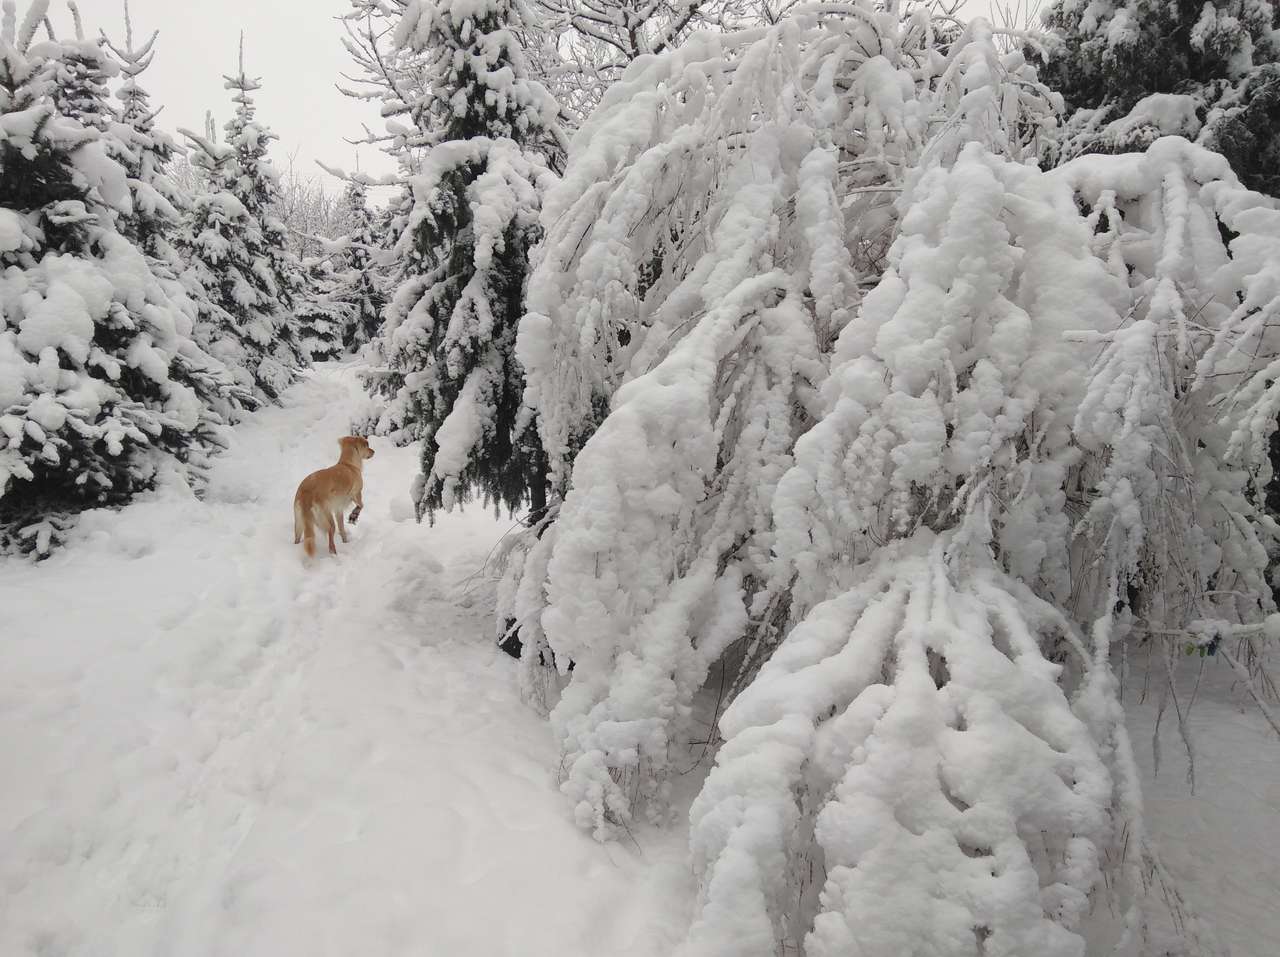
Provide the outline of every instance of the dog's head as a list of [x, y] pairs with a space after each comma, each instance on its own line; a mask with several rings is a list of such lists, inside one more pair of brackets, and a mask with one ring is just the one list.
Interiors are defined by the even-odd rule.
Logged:
[[365, 459], [369, 459], [373, 457], [374, 453], [369, 444], [367, 438], [360, 436], [346, 436], [339, 439], [339, 443], [344, 452], [349, 450], [357, 454], [359, 458]]

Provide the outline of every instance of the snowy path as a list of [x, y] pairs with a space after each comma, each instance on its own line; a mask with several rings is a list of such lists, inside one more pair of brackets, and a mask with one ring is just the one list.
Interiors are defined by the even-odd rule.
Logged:
[[0, 956], [303, 955], [655, 955], [669, 953], [690, 895], [681, 834], [641, 837], [642, 849], [598, 846], [571, 825], [550, 771], [556, 750], [547, 729], [517, 699], [513, 662], [491, 646], [488, 595], [459, 589], [503, 530], [477, 509], [429, 528], [404, 520], [414, 452], [377, 444], [366, 474], [367, 509], [340, 557], [305, 569], [292, 542], [289, 503], [298, 479], [333, 460], [356, 396], [348, 371], [327, 369], [292, 389], [283, 408], [264, 411], [238, 430], [237, 445], [218, 462], [205, 503], [169, 490], [122, 512], [88, 515], [75, 545], [40, 566], [8, 560], [0, 573]]

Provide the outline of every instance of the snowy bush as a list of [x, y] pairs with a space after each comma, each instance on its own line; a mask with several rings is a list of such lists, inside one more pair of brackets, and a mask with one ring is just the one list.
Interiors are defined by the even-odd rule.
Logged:
[[[1166, 461], [1189, 435], [1210, 436], [1221, 429], [1213, 414], [1183, 415], [1146, 438], [1112, 425], [1085, 437], [1099, 403], [1122, 399], [1117, 415], [1136, 414], [1173, 395], [1133, 393], [1140, 374], [1119, 382], [1091, 342], [1143, 323], [1152, 283], [1116, 260], [1093, 219], [1077, 212], [1105, 182], [1148, 196], [1175, 185], [1184, 165], [1218, 161], [1183, 142], [1163, 141], [1146, 157], [1084, 161], [1051, 175], [1010, 163], [970, 145], [954, 165], [925, 171], [902, 200], [905, 213], [887, 272], [840, 338], [820, 420], [796, 445], [795, 462], [773, 497], [778, 537], [773, 587], [788, 588], [795, 627], [719, 724], [726, 741], [693, 812], [694, 865], [703, 876], [703, 901], [689, 941], [690, 954], [720, 953], [729, 920], [754, 930], [737, 952], [772, 953], [772, 941], [805, 937], [806, 954], [840, 953], [855, 942], [869, 953], [1082, 953], [1080, 923], [1109, 870], [1131, 939], [1155, 938], [1140, 873], [1159, 862], [1141, 839], [1141, 816], [1108, 651], [1135, 624], [1162, 632], [1192, 625], [1195, 605], [1154, 613], [1162, 583], [1140, 573], [1125, 540], [1096, 536], [1097, 521], [1121, 507], [1119, 463]], [[1150, 526], [1162, 560], [1177, 568], [1212, 559], [1162, 528], [1167, 483], [1140, 485], [1123, 501]], [[975, 843], [965, 821], [1016, 821], [1028, 813], [1038, 820]], [[983, 767], [983, 794], [955, 792], [952, 779]], [[968, 740], [1001, 750], [1010, 762], [952, 751]], [[1174, 238], [1161, 266], [1189, 266]], [[806, 897], [793, 894], [809, 867], [819, 876]], [[1085, 497], [1084, 521], [1072, 523], [1070, 496]], [[1255, 590], [1252, 606], [1231, 609], [1232, 620], [1261, 613]], [[1171, 197], [1143, 208], [1187, 214]], [[1088, 648], [1080, 633], [1096, 617], [1096, 647]], [[1132, 241], [1147, 224], [1131, 209]], [[1199, 516], [1171, 513], [1193, 533]], [[1209, 596], [1204, 580], [1177, 584]], [[996, 722], [969, 739], [977, 721]], [[1265, 557], [1249, 551], [1257, 574]]]

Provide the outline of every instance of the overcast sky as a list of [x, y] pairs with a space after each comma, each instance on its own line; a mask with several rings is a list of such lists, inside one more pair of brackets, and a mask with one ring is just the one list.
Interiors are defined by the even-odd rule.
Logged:
[[[355, 166], [357, 149], [343, 140], [360, 136], [362, 122], [381, 128], [375, 105], [344, 97], [333, 85], [351, 65], [341, 42], [343, 27], [333, 18], [350, 10], [349, 0], [129, 0], [136, 42], [159, 29], [154, 65], [141, 78], [154, 103], [165, 105], [159, 124], [171, 132], [181, 127], [203, 132], [205, 110], [211, 110], [220, 129], [234, 112], [229, 93], [224, 87], [224, 75], [236, 72], [239, 31], [245, 31], [245, 73], [261, 78], [262, 88], [257, 93], [258, 118], [280, 136], [271, 149], [273, 162], [282, 169], [296, 150], [296, 162], [309, 174], [333, 182], [315, 163], [317, 159], [349, 170]], [[116, 43], [123, 42], [123, 0], [77, 0], [87, 28], [103, 28]], [[366, 146], [359, 149], [360, 167], [374, 174], [390, 171], [394, 164], [377, 150]], [[70, 34], [71, 19], [65, 0], [52, 0], [51, 13], [56, 29]]]
[[[262, 78], [263, 88], [257, 93], [258, 117], [281, 137], [271, 150], [274, 163], [283, 170], [293, 153], [300, 170], [338, 188], [314, 161], [351, 170], [356, 164], [357, 149], [343, 140], [360, 136], [362, 122], [381, 130], [375, 105], [344, 97], [333, 85], [350, 64], [341, 42], [342, 27], [334, 18], [350, 10], [349, 0], [129, 0], [137, 42], [159, 29], [154, 63], [142, 80], [156, 104], [165, 105], [159, 124], [173, 133], [180, 127], [203, 132], [205, 110], [212, 110], [219, 129], [232, 115], [231, 95], [223, 88], [223, 74], [235, 73], [239, 33], [245, 31], [245, 73]], [[104, 29], [115, 42], [123, 42], [123, 0], [77, 0], [88, 30]], [[393, 170], [390, 159], [368, 146], [359, 148], [360, 168], [376, 175]], [[59, 34], [71, 34], [71, 19], [65, 0], [52, 0], [51, 17]], [[968, 0], [967, 12], [985, 11], [993, 0]]]

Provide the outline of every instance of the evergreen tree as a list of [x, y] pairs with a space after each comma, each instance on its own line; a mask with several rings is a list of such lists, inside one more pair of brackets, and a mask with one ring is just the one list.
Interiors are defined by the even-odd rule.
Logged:
[[[92, 119], [107, 113], [100, 99], [69, 95], [58, 83], [78, 85], [86, 74], [66, 69], [69, 62], [89, 64], [97, 47], [78, 41], [32, 45], [31, 39], [49, 4], [36, 1], [19, 28], [11, 3], [0, 27], [0, 108], [6, 133], [0, 147], [0, 295], [5, 306], [0, 328], [0, 523], [12, 529], [36, 517], [37, 548], [48, 548], [49, 516], [93, 505], [119, 503], [152, 484], [173, 463], [193, 463], [224, 441], [222, 420], [210, 404], [229, 404], [231, 383], [226, 371], [192, 341], [190, 320], [152, 269], [150, 260], [116, 227], [135, 208], [126, 171], [115, 159], [128, 147]], [[58, 113], [66, 105], [76, 116]]]
[[102, 40], [87, 40], [84, 35], [83, 25], [77, 5], [71, 1], [68, 6], [73, 16], [75, 38], [57, 43], [58, 53], [53, 61], [54, 75], [53, 95], [58, 113], [105, 133], [116, 118], [109, 104], [109, 81], [119, 74], [118, 65], [103, 55]]
[[350, 328], [354, 309], [339, 297], [339, 283], [326, 258], [318, 257], [305, 261], [306, 288], [303, 295], [298, 299], [295, 310], [302, 346], [312, 361], [333, 359], [342, 354], [344, 333]]
[[195, 198], [181, 244], [188, 262], [191, 281], [210, 292], [210, 309], [202, 316], [201, 330], [211, 352], [239, 371], [242, 382], [267, 399], [276, 399], [307, 360], [292, 313], [302, 288], [301, 268], [286, 242], [285, 229], [271, 209], [279, 193], [277, 175], [267, 161], [267, 147], [275, 135], [255, 120], [252, 94], [261, 84], [244, 73], [242, 43], [239, 73], [225, 77], [225, 88], [235, 91], [236, 115], [225, 125], [226, 145], [184, 130], [196, 149], [192, 160], [202, 169], [210, 191]]
[[155, 125], [158, 109], [151, 108], [149, 92], [140, 84], [140, 77], [150, 66], [154, 58], [154, 46], [158, 33], [154, 32], [141, 46], [135, 46], [132, 20], [126, 0], [124, 4], [125, 40], [123, 45], [113, 44], [103, 36], [107, 47], [119, 63], [123, 80], [116, 95], [121, 104], [117, 118], [130, 132], [127, 150], [122, 158], [134, 197], [133, 210], [121, 220], [121, 230], [151, 257], [176, 267], [181, 264], [172, 242], [189, 202], [179, 185], [170, 177], [170, 168], [179, 151], [170, 136]]
[[[155, 125], [159, 111], [150, 107], [150, 96], [138, 79], [153, 62], [156, 31], [140, 46], [136, 46], [128, 0], [123, 1], [125, 43], [113, 44], [103, 33], [102, 42], [118, 62], [123, 80], [116, 94], [120, 104], [113, 129], [122, 140], [117, 159], [125, 169], [131, 194], [131, 209], [118, 217], [118, 228], [147, 256], [153, 273], [171, 298], [187, 316], [187, 327], [194, 331], [214, 309], [207, 290], [197, 282], [183, 280], [185, 264], [174, 244], [186, 213], [190, 210], [190, 199], [168, 174], [178, 151], [171, 137]], [[198, 357], [186, 356], [182, 358], [192, 385], [209, 408], [228, 421], [236, 421], [244, 410], [257, 404], [251, 391], [235, 383], [232, 375], [219, 361], [214, 368]]]
[[410, 108], [418, 133], [411, 146], [422, 151], [410, 180], [414, 204], [396, 250], [402, 268], [380, 347], [389, 367], [379, 386], [393, 398], [379, 426], [404, 441], [422, 439], [422, 473], [413, 491], [419, 516], [449, 507], [477, 491], [496, 506], [544, 508], [545, 468], [536, 430], [523, 405], [524, 376], [514, 353], [516, 327], [523, 313], [529, 251], [538, 240], [541, 196], [553, 178], [548, 160], [559, 143], [556, 102], [541, 85], [529, 79], [524, 57], [513, 36], [522, 13], [510, 0], [436, 4], [410, 0], [395, 33], [399, 44], [422, 58], [424, 92]]
[[379, 334], [386, 306], [385, 278], [378, 254], [380, 250], [380, 236], [386, 234], [385, 230], [379, 231], [374, 213], [368, 207], [366, 189], [361, 182], [351, 181], [341, 197], [342, 213], [349, 226], [334, 282], [333, 298], [350, 306], [349, 319], [343, 333], [342, 344], [347, 351], [354, 352], [375, 339]]
[[1280, 196], [1280, 11], [1270, 0], [1058, 0], [1043, 17], [1057, 41], [1042, 69], [1043, 78], [1062, 93], [1071, 116], [1061, 150], [1062, 159], [1089, 152], [1119, 152], [1144, 148], [1161, 135], [1180, 134], [1226, 156], [1247, 187]]

